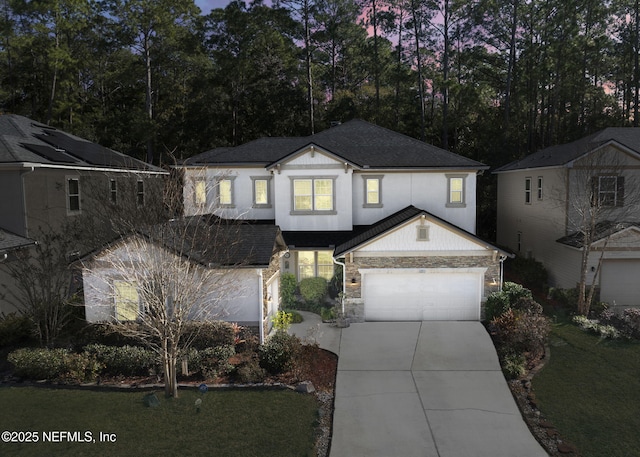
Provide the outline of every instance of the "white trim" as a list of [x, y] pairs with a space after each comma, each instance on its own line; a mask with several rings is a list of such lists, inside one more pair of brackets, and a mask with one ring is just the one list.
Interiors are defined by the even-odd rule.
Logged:
[[66, 166], [51, 164], [46, 164], [27, 162], [21, 162], [13, 164], [0, 164], [0, 170], [5, 169], [11, 170], [12, 169], [37, 168], [58, 169], [73, 170], [77, 172], [86, 171], [112, 172], [132, 174], [141, 174], [164, 175], [168, 176], [169, 172], [163, 170], [157, 171], [130, 169], [111, 168], [91, 167]]

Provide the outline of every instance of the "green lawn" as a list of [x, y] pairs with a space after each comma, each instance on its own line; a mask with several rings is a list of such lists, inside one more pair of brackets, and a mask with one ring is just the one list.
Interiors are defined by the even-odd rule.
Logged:
[[[168, 456], [263, 457], [314, 456], [314, 427], [317, 417], [318, 404], [314, 396], [282, 390], [212, 390], [202, 395], [195, 391], [180, 391], [180, 399], [165, 399], [159, 391], [160, 406], [155, 408], [143, 406], [144, 392], [105, 392], [13, 387], [2, 387], [0, 391], [0, 431], [32, 431], [38, 433], [40, 442], [26, 444], [6, 443], [0, 442], [0, 456], [116, 456], [121, 457]], [[53, 431], [82, 432], [90, 431], [95, 443], [43, 442], [46, 431], [51, 439], [61, 440], [60, 436], [51, 435]], [[116, 443], [100, 442], [100, 433], [115, 434]], [[201, 412], [197, 412], [194, 401], [202, 399]]]
[[558, 429], [562, 436], [576, 445], [584, 457], [627, 457], [640, 455], [640, 363], [640, 343], [636, 342], [601, 340], [596, 336], [584, 332], [571, 324], [563, 323], [554, 326], [550, 339], [551, 347], [551, 357], [549, 363], [533, 380], [533, 386], [541, 411]]

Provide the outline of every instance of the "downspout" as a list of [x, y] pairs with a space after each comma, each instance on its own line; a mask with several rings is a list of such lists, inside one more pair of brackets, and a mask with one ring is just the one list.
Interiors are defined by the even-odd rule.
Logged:
[[334, 259], [332, 255], [332, 259], [335, 264], [340, 265], [342, 266], [343, 286], [342, 295], [341, 306], [341, 310], [343, 317], [344, 315], [345, 310], [344, 306], [344, 302], [346, 297], [346, 267], [345, 263], [339, 262], [335, 257]]
[[260, 314], [259, 321], [260, 325], [259, 326], [259, 334], [260, 344], [264, 344], [264, 308], [263, 310], [264, 302], [263, 279], [263, 274], [262, 269], [258, 269], [259, 287], [259, 316]]
[[27, 213], [26, 188], [24, 178], [27, 174], [34, 172], [35, 168], [34, 166], [29, 166], [24, 170], [20, 173], [22, 188], [22, 198], [23, 220], [23, 227], [24, 231], [23, 235], [26, 237], [29, 237], [28, 221], [27, 217]]

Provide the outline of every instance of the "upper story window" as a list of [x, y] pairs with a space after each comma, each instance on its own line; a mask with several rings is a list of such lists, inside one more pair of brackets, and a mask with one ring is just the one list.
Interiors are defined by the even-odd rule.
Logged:
[[136, 201], [138, 206], [143, 206], [145, 202], [145, 190], [144, 181], [140, 180], [138, 180], [136, 184]]
[[525, 203], [530, 205], [531, 201], [532, 184], [532, 180], [530, 177], [526, 177], [528, 178], [525, 178]]
[[537, 199], [539, 200], [543, 200], [543, 179], [540, 175], [537, 179]]
[[382, 207], [382, 176], [363, 176], [364, 184], [364, 202], [363, 207], [374, 207], [378, 208]]
[[195, 205], [200, 206], [206, 205], [207, 200], [206, 189], [206, 182], [204, 177], [195, 178], [193, 183], [194, 195], [194, 201]]
[[448, 182], [448, 190], [447, 207], [466, 207], [465, 186], [466, 182], [466, 175], [457, 175], [449, 174], [446, 175]]
[[80, 213], [81, 209], [80, 182], [78, 177], [68, 177], [67, 180], [66, 190], [67, 194], [67, 212], [70, 214], [75, 214]]
[[109, 188], [109, 195], [110, 203], [115, 205], [116, 203], [117, 205], [117, 183], [116, 179], [110, 179]]
[[138, 317], [140, 308], [139, 301], [139, 296], [136, 283], [122, 280], [116, 280], [114, 283], [114, 295], [115, 315], [116, 321], [135, 321]]
[[335, 200], [334, 187], [335, 177], [315, 177], [313, 178], [292, 178], [292, 193], [293, 197], [292, 208], [292, 213], [305, 214], [317, 213], [328, 214], [335, 214]]
[[609, 207], [624, 206], [624, 177], [612, 175], [604, 175], [600, 176], [596, 176], [592, 178], [592, 205], [596, 205]]
[[227, 178], [222, 178], [218, 179], [217, 183], [218, 195], [218, 205], [221, 207], [234, 207], [234, 183], [235, 177], [229, 177]]
[[267, 177], [251, 177], [252, 181], [253, 189], [253, 207], [261, 208], [267, 208], [271, 207], [271, 197], [270, 186], [271, 176]]

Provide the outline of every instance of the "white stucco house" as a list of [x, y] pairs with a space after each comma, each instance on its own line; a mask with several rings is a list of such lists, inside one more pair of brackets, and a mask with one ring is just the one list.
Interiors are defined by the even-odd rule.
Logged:
[[184, 182], [184, 210], [186, 216], [214, 214], [222, 218], [244, 220], [250, 223], [271, 223], [280, 227], [287, 250], [280, 260], [280, 271], [295, 274], [298, 280], [316, 276], [331, 278], [337, 265], [344, 265], [345, 313], [352, 321], [377, 320], [480, 320], [481, 304], [487, 295], [500, 287], [502, 263], [508, 252], [476, 237], [476, 177], [488, 166], [361, 120], [353, 120], [308, 137], [286, 138], [263, 138], [235, 147], [216, 148], [188, 159], [181, 166]]
[[[550, 286], [562, 288], [575, 288], [580, 280], [582, 252], [589, 243], [590, 253], [587, 268], [587, 285], [594, 283], [600, 288], [600, 299], [611, 304], [626, 306], [640, 306], [640, 194], [638, 186], [640, 175], [640, 128], [609, 128], [572, 143], [550, 147], [498, 168], [495, 172], [498, 176], [497, 243], [523, 256], [533, 258], [543, 263], [549, 273]], [[594, 234], [591, 240], [585, 240], [585, 214], [594, 214]]]
[[224, 221], [210, 214], [175, 220], [136, 231], [89, 255], [77, 262], [82, 267], [86, 320], [91, 323], [136, 321], [146, 312], [145, 291], [160, 283], [159, 293], [166, 296], [167, 307], [171, 310], [178, 300], [188, 301], [187, 319], [208, 320], [223, 320], [259, 329], [261, 341], [270, 328], [271, 317], [278, 309], [279, 272], [280, 255], [286, 250], [279, 228], [272, 224], [248, 224], [241, 221]]

